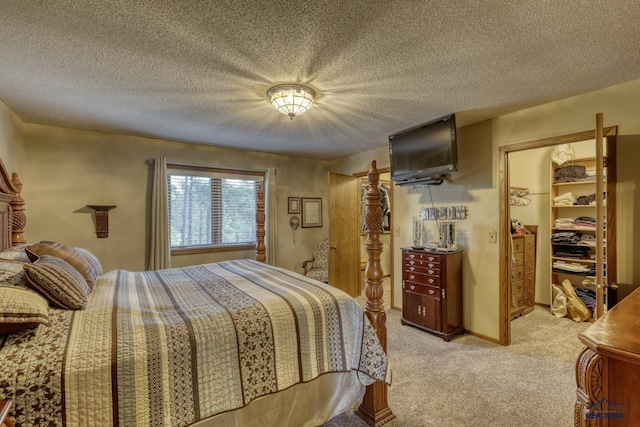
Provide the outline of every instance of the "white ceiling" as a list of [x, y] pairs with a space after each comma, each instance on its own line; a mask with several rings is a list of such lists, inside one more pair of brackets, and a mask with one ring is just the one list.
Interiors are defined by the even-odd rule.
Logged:
[[[452, 112], [457, 113], [458, 126], [468, 124], [520, 109], [640, 78], [640, 1], [615, 0], [577, 0], [561, 1], [505, 0], [406, 1], [390, 0], [238, 0], [122, 1], [103, 0], [2, 0], [0, 4], [0, 99], [25, 122], [143, 136], [326, 159], [339, 157], [383, 146], [389, 134]], [[318, 92], [317, 100], [307, 114], [290, 120], [270, 106], [265, 94], [272, 85], [293, 82], [307, 84]]]

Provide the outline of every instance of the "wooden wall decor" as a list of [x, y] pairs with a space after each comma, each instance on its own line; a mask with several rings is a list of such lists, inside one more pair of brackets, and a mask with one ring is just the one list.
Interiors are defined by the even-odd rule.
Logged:
[[117, 207], [118, 206], [112, 205], [87, 205], [87, 207], [95, 210], [95, 217], [96, 221], [95, 223], [96, 233], [98, 238], [104, 238], [108, 237], [108, 211]]

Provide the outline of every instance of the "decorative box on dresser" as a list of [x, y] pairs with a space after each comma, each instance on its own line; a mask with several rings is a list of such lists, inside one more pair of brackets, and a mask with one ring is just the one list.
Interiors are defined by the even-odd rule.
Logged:
[[640, 398], [637, 393], [640, 388], [640, 290], [639, 288], [625, 298], [587, 329], [578, 336], [586, 346], [576, 360], [577, 398], [574, 411], [574, 425], [578, 427], [609, 426], [640, 426]]
[[449, 341], [454, 334], [464, 332], [462, 305], [462, 251], [440, 252], [421, 249], [402, 248], [402, 257], [403, 316], [400, 322], [404, 325], [409, 325], [417, 327], [442, 337], [445, 341]]
[[535, 234], [516, 235], [512, 235], [513, 247], [513, 265], [511, 309], [510, 313], [512, 319], [522, 315], [526, 315], [534, 310], [535, 300], [535, 282], [536, 260], [536, 245]]

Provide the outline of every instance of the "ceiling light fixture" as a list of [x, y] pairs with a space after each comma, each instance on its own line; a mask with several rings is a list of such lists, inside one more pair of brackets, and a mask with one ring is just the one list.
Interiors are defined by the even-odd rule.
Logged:
[[267, 91], [267, 95], [273, 105], [280, 113], [288, 115], [291, 119], [306, 112], [311, 106], [316, 95], [315, 91], [307, 86], [296, 84], [284, 84], [272, 87]]

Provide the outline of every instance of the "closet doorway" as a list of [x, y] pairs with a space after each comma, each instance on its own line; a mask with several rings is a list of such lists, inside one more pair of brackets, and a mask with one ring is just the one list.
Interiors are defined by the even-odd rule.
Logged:
[[[393, 226], [393, 186], [390, 180], [390, 168], [379, 168], [381, 191], [384, 199], [383, 202], [383, 229], [380, 235], [380, 240], [383, 246], [383, 250], [381, 254], [381, 265], [384, 275], [384, 294], [385, 308], [395, 308], [393, 293]], [[364, 268], [366, 264], [366, 254], [365, 250], [366, 234], [364, 229], [363, 206], [365, 202], [364, 195], [366, 191], [368, 171], [353, 174], [358, 180], [358, 211], [360, 212], [359, 223], [360, 238], [359, 249], [360, 269], [359, 273], [361, 292], [364, 292]]]
[[[517, 219], [518, 214], [522, 215], [521, 223], [535, 233], [535, 238], [538, 249], [536, 253], [535, 304], [549, 307], [551, 303], [551, 251], [550, 238], [553, 226], [549, 215], [551, 201], [550, 184], [544, 189], [534, 187], [530, 199], [546, 200], [546, 206], [531, 207], [540, 211], [536, 214], [533, 210], [527, 212], [528, 206], [514, 207], [512, 210], [510, 193], [511, 187], [524, 187], [521, 182], [511, 182], [510, 158], [526, 152], [533, 154], [535, 150], [545, 149], [548, 156], [554, 146], [569, 144], [585, 144], [584, 141], [590, 141], [595, 153], [605, 151], [608, 159], [606, 189], [607, 197], [606, 218], [615, 218], [615, 189], [616, 127], [604, 128], [602, 134], [605, 142], [599, 151], [594, 142], [597, 138], [594, 130], [500, 147], [499, 152], [500, 237], [499, 257], [500, 255], [500, 311], [499, 315], [500, 327], [500, 344], [505, 345], [511, 344], [511, 321], [514, 316], [522, 315], [526, 307], [520, 313], [513, 303], [518, 299], [512, 287], [512, 241], [511, 218]], [[615, 261], [607, 269], [607, 282], [615, 281]], [[615, 237], [607, 239], [608, 250], [610, 254], [615, 254]], [[548, 167], [540, 173], [545, 174], [551, 179], [551, 160], [549, 155]], [[612, 229], [608, 227], [607, 232], [615, 236], [615, 222]], [[526, 189], [516, 188], [524, 193]], [[548, 215], [543, 217], [542, 210]], [[516, 172], [513, 178], [520, 176]]]

